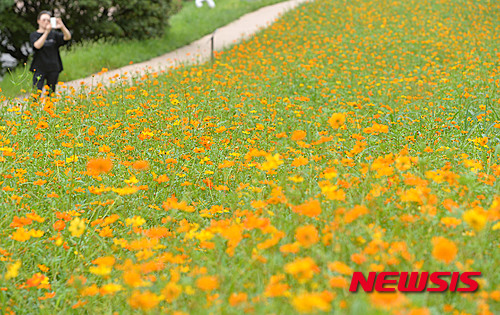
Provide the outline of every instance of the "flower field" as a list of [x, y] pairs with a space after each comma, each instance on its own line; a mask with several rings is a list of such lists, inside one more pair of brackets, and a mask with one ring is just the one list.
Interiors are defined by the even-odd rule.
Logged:
[[[0, 109], [1, 226], [0, 257], [0, 305], [3, 313], [56, 313], [125, 314], [139, 312], [182, 314], [284, 314], [307, 313], [370, 314], [500, 314], [500, 239], [500, 3], [495, 1], [446, 1], [318, 0], [299, 7], [251, 39], [217, 54], [215, 62], [136, 77], [133, 86], [120, 84], [125, 78], [119, 76], [111, 89], [101, 86], [85, 94], [74, 90], [55, 97], [44, 96]], [[475, 293], [446, 292], [417, 294], [348, 292], [353, 271], [460, 271], [480, 271], [479, 288]]]

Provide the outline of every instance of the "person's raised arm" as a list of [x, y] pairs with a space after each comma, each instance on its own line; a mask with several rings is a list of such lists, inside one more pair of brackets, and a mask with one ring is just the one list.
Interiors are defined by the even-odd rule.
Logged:
[[57, 18], [56, 20], [56, 24], [58, 28], [62, 30], [64, 37], [62, 38], [66, 41], [69, 41], [71, 38], [72, 37], [70, 32], [63, 23], [61, 18]]
[[50, 24], [50, 22], [45, 29], [45, 30], [43, 34], [39, 39], [34, 42], [33, 46], [37, 49], [41, 49], [44, 45], [48, 35], [50, 32], [52, 28]]

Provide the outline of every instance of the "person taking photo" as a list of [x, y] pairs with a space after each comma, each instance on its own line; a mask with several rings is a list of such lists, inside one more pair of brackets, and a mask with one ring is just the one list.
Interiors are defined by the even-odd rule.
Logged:
[[[51, 13], [48, 11], [41, 11], [38, 15], [37, 21], [39, 28], [30, 34], [30, 44], [34, 51], [34, 57], [29, 70], [34, 73], [33, 78], [33, 85], [38, 90], [42, 90], [46, 82], [52, 92], [55, 92], [59, 74], [63, 70], [63, 66], [58, 48], [64, 45], [71, 39], [71, 34], [60, 18], [55, 18], [55, 28], [51, 22]], [[62, 30], [62, 33], [53, 31], [54, 28]]]

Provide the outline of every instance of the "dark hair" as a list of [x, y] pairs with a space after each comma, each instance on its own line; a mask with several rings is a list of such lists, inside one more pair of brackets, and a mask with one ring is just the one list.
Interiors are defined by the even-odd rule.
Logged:
[[44, 10], [40, 12], [37, 17], [37, 20], [40, 20], [41, 15], [45, 14], [49, 14], [47, 15], [52, 16], [51, 12], [46, 10]]

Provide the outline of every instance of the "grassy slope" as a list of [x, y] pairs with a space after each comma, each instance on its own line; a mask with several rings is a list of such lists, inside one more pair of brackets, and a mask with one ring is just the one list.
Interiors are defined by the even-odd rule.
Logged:
[[[85, 77], [93, 73], [99, 72], [102, 68], [115, 69], [133, 62], [136, 63], [148, 60], [183, 46], [212, 32], [217, 28], [225, 25], [235, 20], [246, 13], [254, 11], [260, 7], [284, 1], [282, 0], [260, 0], [256, 1], [236, 0], [219, 0], [214, 9], [209, 8], [206, 3], [203, 7], [197, 8], [193, 1], [185, 2], [181, 10], [170, 18], [170, 26], [162, 37], [140, 41], [121, 41], [114, 43], [101, 41], [95, 42], [88, 42], [74, 45], [71, 50], [62, 50], [62, 58], [65, 69], [61, 74], [59, 81], [69, 81]], [[29, 89], [33, 75], [27, 70], [30, 66], [16, 69], [12, 74], [7, 74], [0, 83], [1, 93], [8, 97], [19, 95], [22, 89]]]

